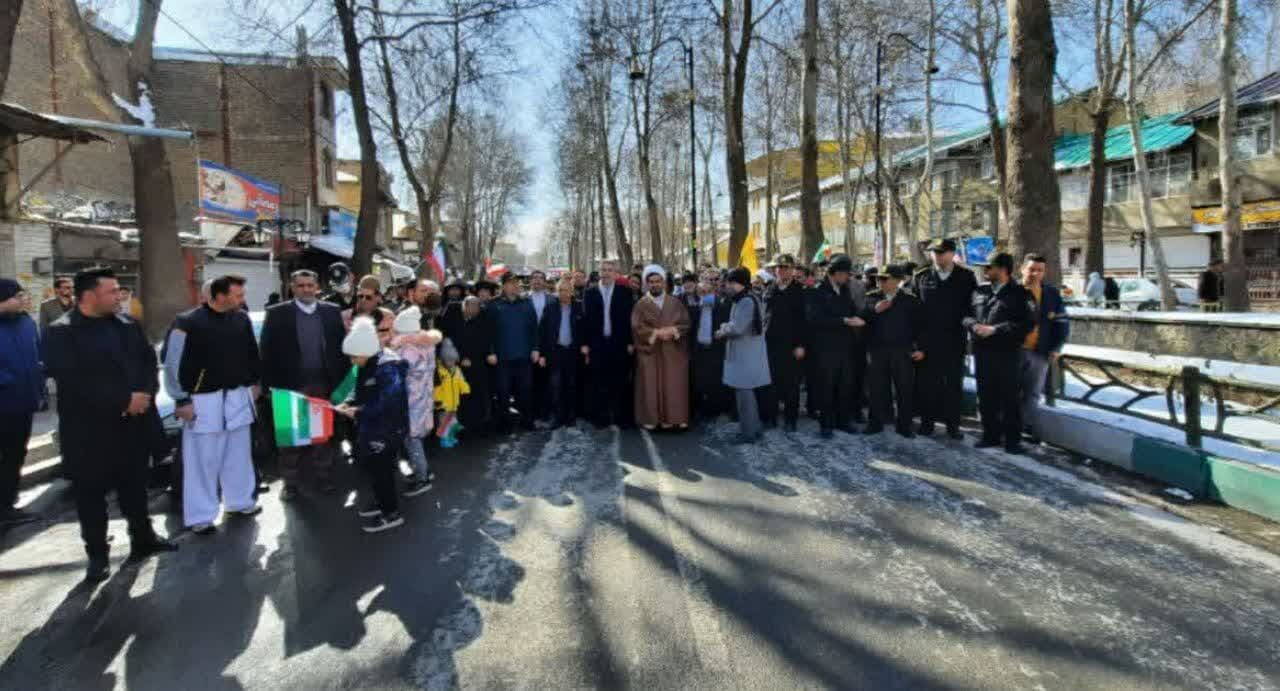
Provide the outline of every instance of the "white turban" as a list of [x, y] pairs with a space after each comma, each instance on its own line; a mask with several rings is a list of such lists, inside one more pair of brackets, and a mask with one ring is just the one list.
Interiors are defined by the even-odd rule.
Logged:
[[649, 276], [653, 274], [658, 274], [665, 280], [667, 275], [665, 269], [659, 265], [655, 264], [650, 264], [643, 269], [642, 279], [646, 281]]

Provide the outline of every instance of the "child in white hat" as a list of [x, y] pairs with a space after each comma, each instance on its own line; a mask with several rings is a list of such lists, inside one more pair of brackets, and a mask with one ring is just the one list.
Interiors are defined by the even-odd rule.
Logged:
[[414, 305], [402, 310], [395, 318], [390, 346], [406, 364], [409, 431], [404, 440], [405, 450], [415, 474], [403, 491], [405, 497], [415, 497], [427, 491], [432, 487], [433, 474], [429, 472], [428, 463], [424, 441], [433, 428], [434, 379], [436, 366], [436, 346], [442, 339], [441, 333], [436, 329], [426, 330], [421, 329], [421, 310]]
[[369, 476], [375, 500], [359, 510], [359, 515], [367, 521], [362, 528], [365, 532], [374, 533], [402, 526], [404, 521], [399, 512], [396, 489], [399, 455], [409, 428], [405, 362], [394, 352], [382, 347], [374, 321], [367, 317], [357, 317], [342, 344], [343, 351], [357, 368], [355, 391], [349, 401], [335, 407], [335, 411], [356, 421], [355, 460]]

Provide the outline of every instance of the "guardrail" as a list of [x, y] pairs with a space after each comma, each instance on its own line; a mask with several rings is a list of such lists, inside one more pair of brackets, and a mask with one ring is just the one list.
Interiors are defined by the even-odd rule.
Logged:
[[[1280, 426], [1280, 386], [1208, 374], [1195, 365], [1163, 366], [1135, 362], [1133, 358], [1088, 356], [1064, 353], [1052, 364], [1045, 392], [1046, 404], [1052, 406], [1061, 399], [1113, 412], [1126, 414], [1183, 430], [1189, 447], [1202, 449], [1205, 436], [1270, 451], [1280, 451], [1275, 444], [1225, 431], [1226, 423], [1229, 418], [1251, 418]], [[1137, 408], [1138, 404], [1163, 396], [1165, 403], [1163, 414]], [[1121, 391], [1128, 396], [1118, 402], [1104, 402], [1099, 394]], [[1201, 405], [1207, 401], [1213, 408], [1212, 425], [1207, 429]], [[1258, 403], [1244, 403], [1228, 398], [1228, 391], [1242, 394]], [[1084, 394], [1071, 394], [1067, 383], [1068, 374], [1072, 384], [1084, 387]], [[1154, 388], [1143, 380], [1161, 379], [1166, 383], [1162, 389]], [[1102, 376], [1082, 371], [1084, 364], [1100, 372]], [[1179, 416], [1178, 398], [1182, 403]]]

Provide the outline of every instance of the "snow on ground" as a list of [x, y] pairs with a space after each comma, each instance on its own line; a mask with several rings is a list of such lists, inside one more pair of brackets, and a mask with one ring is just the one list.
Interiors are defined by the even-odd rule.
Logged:
[[1148, 311], [1131, 311], [1069, 306], [1068, 311], [1070, 316], [1121, 321], [1177, 322], [1215, 325], [1248, 326], [1275, 329], [1280, 329], [1280, 313], [1251, 312], [1247, 313], [1223, 313]]

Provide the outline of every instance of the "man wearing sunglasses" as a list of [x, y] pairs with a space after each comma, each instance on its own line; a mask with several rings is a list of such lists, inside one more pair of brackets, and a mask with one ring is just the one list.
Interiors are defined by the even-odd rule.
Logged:
[[379, 323], [381, 316], [377, 313], [382, 304], [382, 293], [380, 281], [373, 275], [365, 275], [358, 283], [353, 307], [343, 311], [343, 322], [348, 332], [355, 317], [367, 316], [374, 320], [375, 324]]

